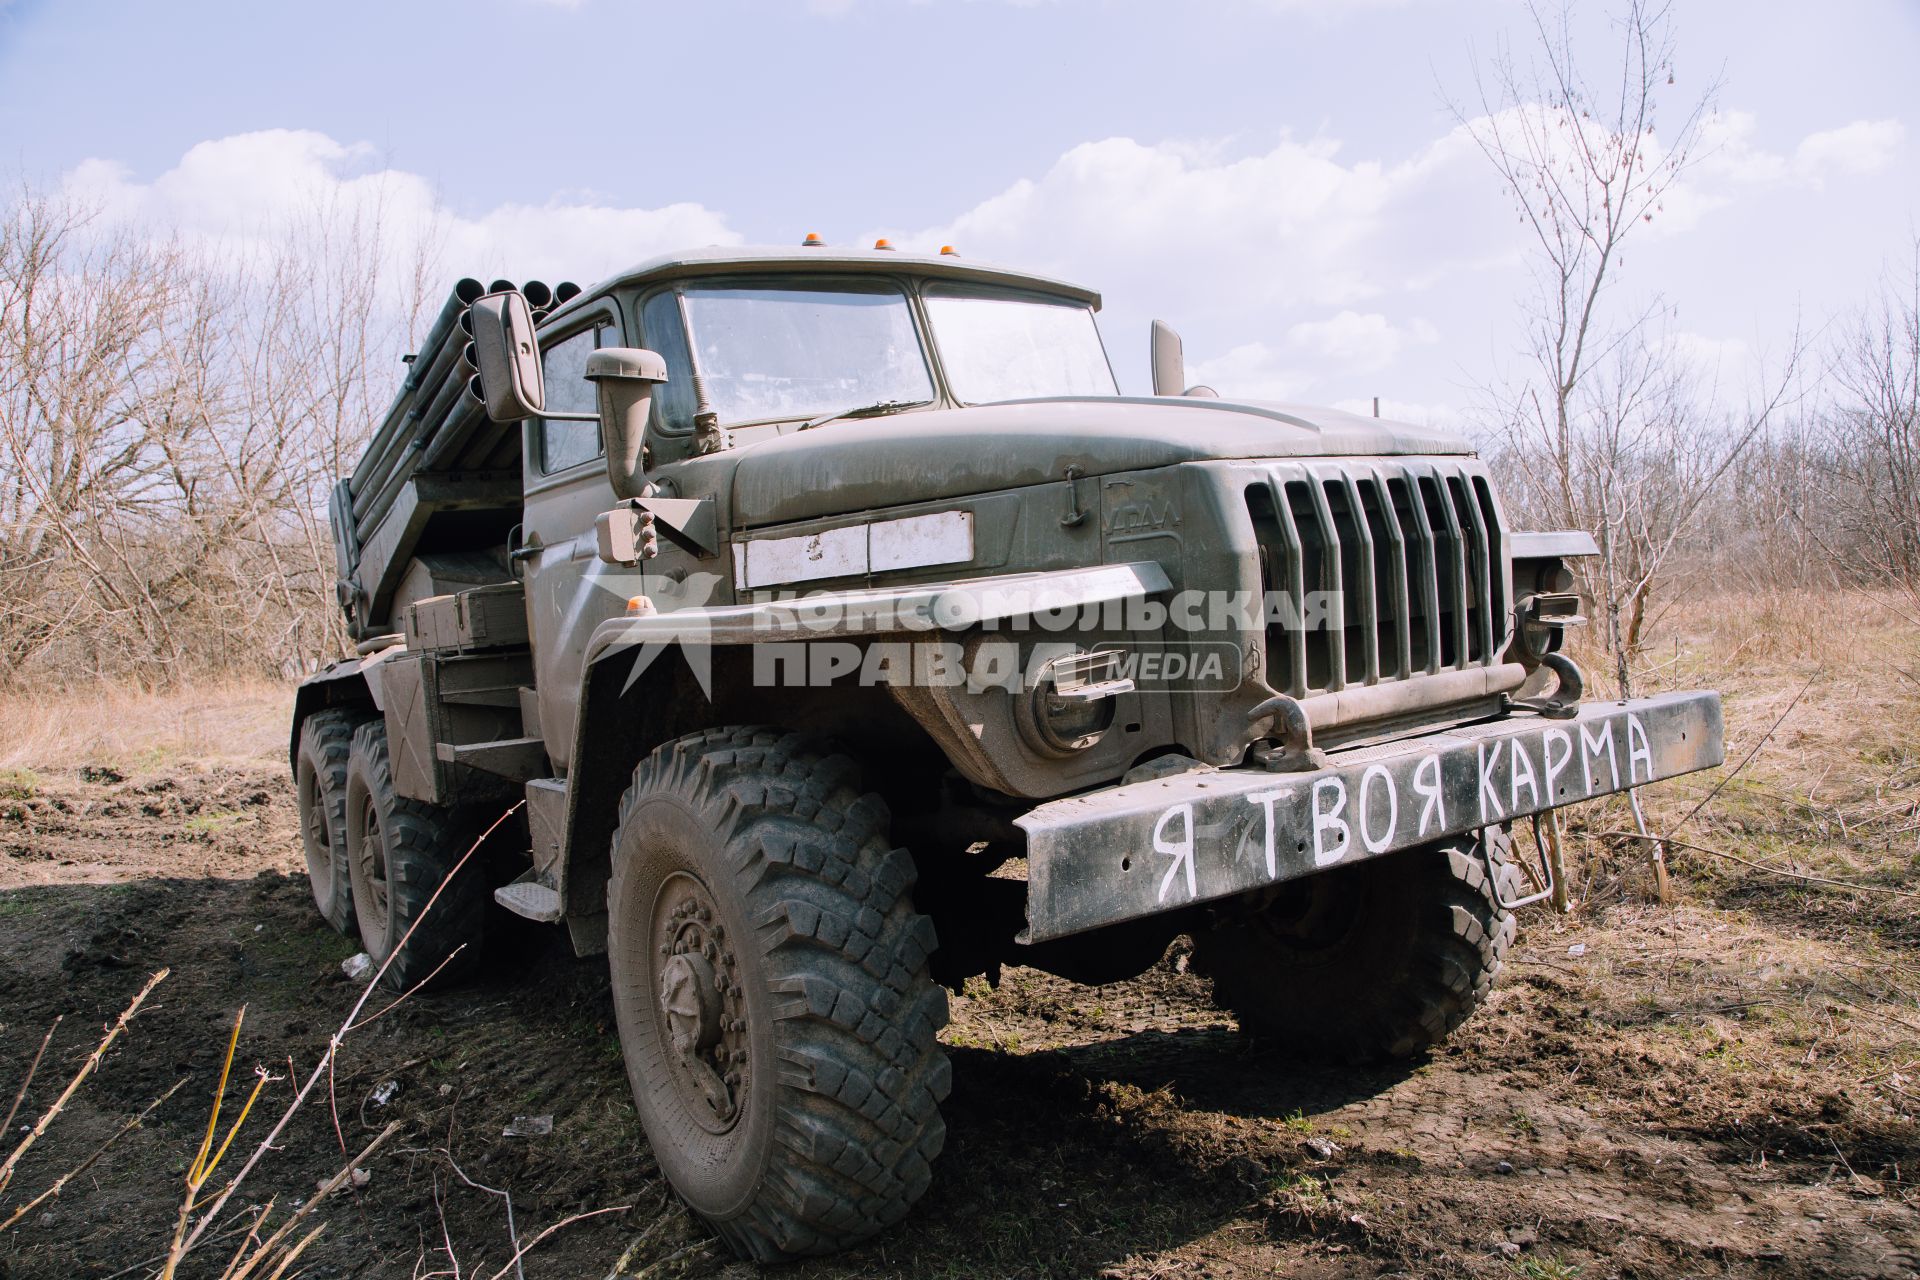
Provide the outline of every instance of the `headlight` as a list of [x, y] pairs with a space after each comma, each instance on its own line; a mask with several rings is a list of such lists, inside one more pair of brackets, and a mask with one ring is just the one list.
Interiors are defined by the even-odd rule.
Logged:
[[1041, 669], [1018, 709], [1017, 724], [1028, 745], [1045, 755], [1065, 756], [1094, 746], [1114, 722], [1116, 696], [1134, 691], [1134, 681], [1119, 674], [1120, 652], [1113, 650], [1074, 653], [1051, 660]]

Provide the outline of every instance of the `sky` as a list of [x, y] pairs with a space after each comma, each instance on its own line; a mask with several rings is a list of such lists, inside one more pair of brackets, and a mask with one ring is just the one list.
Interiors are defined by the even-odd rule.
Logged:
[[[1528, 283], [1525, 230], [1451, 104], [1477, 108], [1473, 75], [1504, 42], [1524, 54], [1530, 31], [1521, 0], [679, 0], [336, 0], [324, 6], [125, 0], [0, 0], [0, 173], [85, 194], [117, 216], [214, 242], [246, 242], [314, 198], [380, 206], [398, 236], [438, 236], [446, 274], [591, 280], [663, 250], [730, 243], [869, 242], [877, 236], [1062, 276], [1104, 292], [1101, 325], [1125, 391], [1146, 393], [1148, 321], [1164, 318], [1184, 335], [1190, 375], [1234, 396], [1367, 407], [1416, 421], [1460, 422], [1517, 363]], [[1910, 0], [1675, 0], [1679, 46], [1669, 96], [1680, 107], [1718, 84], [1701, 159], [1657, 220], [1635, 230], [1611, 307], [1668, 306], [1665, 336], [1732, 399], [1747, 393], [1794, 345], [1859, 305], [1911, 255], [1920, 223], [1920, 5]], [[1581, 53], [1597, 76], [1618, 59], [1606, 5], [1576, 10]]]

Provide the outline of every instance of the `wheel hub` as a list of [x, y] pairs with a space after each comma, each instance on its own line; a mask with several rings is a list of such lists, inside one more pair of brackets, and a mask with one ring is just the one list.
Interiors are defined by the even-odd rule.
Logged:
[[669, 1051], [700, 1098], [690, 1110], [703, 1125], [719, 1133], [731, 1127], [739, 1115], [748, 1085], [748, 1063], [746, 1007], [735, 958], [705, 887], [683, 875], [667, 884], [654, 930], [660, 958], [656, 1004]]
[[374, 915], [383, 920], [387, 911], [389, 886], [384, 838], [377, 806], [369, 801], [365, 810], [360, 855], [362, 871], [367, 883]]

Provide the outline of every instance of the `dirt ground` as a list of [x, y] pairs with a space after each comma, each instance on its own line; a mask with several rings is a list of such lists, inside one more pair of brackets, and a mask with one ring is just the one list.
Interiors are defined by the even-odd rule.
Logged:
[[[1589, 818], [1580, 910], [1563, 920], [1528, 910], [1519, 947], [1488, 1005], [1433, 1059], [1393, 1071], [1305, 1069], [1237, 1034], [1175, 949], [1160, 969], [1129, 985], [1084, 989], [1026, 970], [954, 999], [949, 1139], [931, 1192], [905, 1224], [851, 1255], [784, 1269], [787, 1276], [1582, 1276], [1912, 1276], [1920, 1273], [1920, 955], [1920, 914], [1901, 888], [1915, 860], [1915, 690], [1891, 693], [1885, 732], [1793, 716], [1765, 737], [1800, 683], [1785, 657], [1729, 691], [1733, 758], [1765, 739], [1766, 750], [1688, 829], [1700, 844], [1893, 892], [1837, 890], [1676, 852], [1679, 906], [1648, 903], [1644, 871], [1592, 835], [1618, 816]], [[237, 1008], [246, 1005], [235, 1076], [273, 1075], [235, 1149], [260, 1140], [359, 993], [340, 967], [358, 948], [319, 921], [306, 892], [271, 692], [254, 696], [257, 729], [203, 735], [191, 750], [123, 751], [0, 772], [0, 1107], [9, 1103], [47, 1027], [64, 1016], [10, 1138], [40, 1114], [125, 1002], [155, 970], [171, 970], [112, 1054], [23, 1161], [0, 1221], [179, 1079], [187, 1084], [61, 1196], [0, 1237], [0, 1278], [150, 1275], [165, 1249]], [[602, 962], [573, 959], [559, 933], [511, 925], [496, 932], [478, 980], [406, 1003], [347, 1040], [332, 1087], [301, 1112], [231, 1206], [298, 1202], [390, 1120], [403, 1129], [320, 1214], [328, 1228], [301, 1260], [307, 1276], [511, 1275], [511, 1246], [576, 1213], [616, 1209], [562, 1228], [523, 1258], [525, 1277], [746, 1276], [670, 1198], [639, 1132], [618, 1055]], [[1713, 775], [1668, 786], [1655, 815], [1670, 822], [1711, 791]], [[1804, 764], [1814, 750], [1856, 761], [1854, 772], [1815, 784]], [[229, 1234], [182, 1272], [215, 1276], [240, 1238]], [[547, 1117], [551, 1133], [508, 1137], [517, 1117]]]

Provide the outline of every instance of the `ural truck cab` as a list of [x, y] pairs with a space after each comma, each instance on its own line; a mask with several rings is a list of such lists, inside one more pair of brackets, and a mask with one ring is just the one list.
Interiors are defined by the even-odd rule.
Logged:
[[[763, 1260], [839, 1249], [898, 1221], [927, 1187], [943, 1138], [945, 988], [1015, 963], [1095, 983], [1136, 977], [1181, 933], [1244, 1029], [1305, 1054], [1356, 1060], [1422, 1053], [1461, 1026], [1489, 989], [1530, 893], [1508, 851], [1512, 822], [1721, 761], [1720, 705], [1712, 692], [1590, 704], [1560, 643], [1579, 613], [1567, 561], [1595, 550], [1586, 534], [1515, 532], [1486, 467], [1451, 434], [1324, 409], [1234, 401], [1185, 385], [1177, 337], [1154, 326], [1154, 396], [1119, 395], [1085, 288], [960, 259], [808, 246], [793, 251], [707, 250], [652, 261], [590, 289], [461, 281], [411, 363], [401, 394], [332, 502], [342, 603], [360, 651], [301, 686], [291, 747], [315, 901], [333, 926], [359, 935], [393, 986], [457, 976], [477, 955], [487, 902], [566, 928], [581, 955], [606, 953], [628, 1074], [655, 1157], [685, 1199], [740, 1252]], [[512, 875], [468, 855], [477, 832], [517, 804]]]

